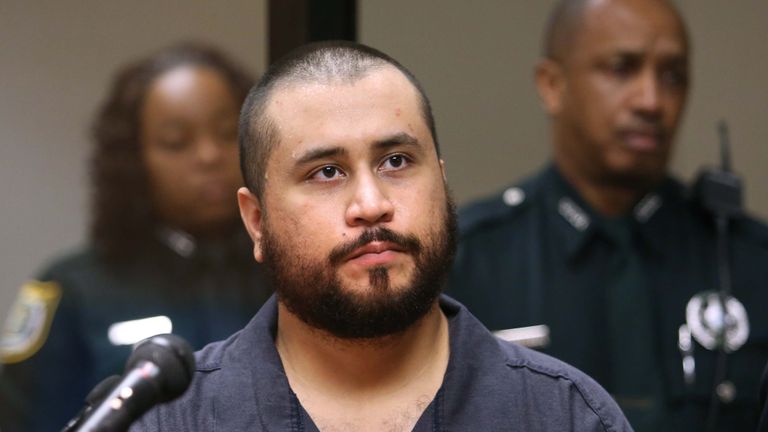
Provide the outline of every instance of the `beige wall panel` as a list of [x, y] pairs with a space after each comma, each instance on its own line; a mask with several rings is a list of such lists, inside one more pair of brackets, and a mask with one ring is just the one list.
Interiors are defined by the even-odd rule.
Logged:
[[431, 99], [436, 118], [439, 139], [447, 167], [449, 181], [459, 203], [492, 192], [538, 168], [549, 154], [547, 120], [539, 107], [532, 81], [532, 66], [538, 57], [539, 39], [549, 1], [419, 1], [397, 0], [388, 1], [360, 0], [359, 17], [360, 40], [387, 52], [411, 69], [422, 82]]
[[[425, 1], [393, 0], [360, 0], [360, 39], [391, 54], [413, 70], [422, 81], [432, 99], [450, 182], [459, 203], [493, 192], [540, 167], [550, 153], [547, 120], [540, 107], [532, 82], [532, 68], [538, 56], [541, 31], [553, 1], [461, 0]], [[764, 189], [768, 179], [768, 2], [744, 0], [725, 2], [714, 0], [684, 0], [679, 3], [691, 29], [694, 45], [692, 93], [671, 168], [685, 180], [691, 179], [701, 165], [718, 162], [716, 121], [724, 117], [730, 124], [735, 169], [746, 177], [748, 209], [762, 218], [768, 217], [768, 194]]]

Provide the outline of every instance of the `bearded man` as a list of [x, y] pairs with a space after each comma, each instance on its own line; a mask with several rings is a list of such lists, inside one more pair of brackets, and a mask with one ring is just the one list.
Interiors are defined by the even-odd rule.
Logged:
[[413, 75], [391, 57], [366, 46], [348, 42], [326, 42], [301, 48], [272, 66], [249, 95], [242, 110], [240, 128], [241, 165], [247, 187], [237, 192], [241, 216], [254, 244], [254, 257], [266, 266], [277, 293], [242, 331], [195, 354], [197, 367], [190, 390], [178, 401], [145, 415], [137, 430], [252, 430], [333, 431], [537, 430], [622, 431], [631, 429], [613, 400], [592, 379], [559, 361], [493, 337], [461, 304], [439, 294], [454, 255], [456, 223], [440, 157], [429, 100]]

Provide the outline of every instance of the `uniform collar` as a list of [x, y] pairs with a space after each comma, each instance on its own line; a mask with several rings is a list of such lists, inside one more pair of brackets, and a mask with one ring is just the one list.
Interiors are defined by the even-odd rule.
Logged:
[[[599, 233], [604, 233], [605, 218], [593, 210], [575, 189], [563, 177], [557, 168], [553, 164], [542, 173], [541, 182], [546, 205], [550, 212], [556, 214], [556, 226], [561, 235], [567, 256], [571, 259], [575, 259], [590, 243]], [[657, 242], [653, 241], [653, 227], [667, 201], [665, 191], [668, 187], [666, 180], [661, 187], [646, 194], [634, 207], [627, 221], [640, 237], [652, 245]]]
[[242, 227], [238, 226], [231, 233], [220, 238], [201, 241], [185, 231], [167, 226], [162, 226], [156, 229], [156, 239], [164, 246], [179, 257], [186, 260], [199, 259], [212, 262], [221, 262], [233, 259], [249, 258], [250, 240]]
[[160, 242], [178, 255], [184, 258], [190, 258], [195, 252], [197, 248], [197, 242], [192, 235], [182, 230], [164, 226], [156, 229], [156, 234], [157, 238]]

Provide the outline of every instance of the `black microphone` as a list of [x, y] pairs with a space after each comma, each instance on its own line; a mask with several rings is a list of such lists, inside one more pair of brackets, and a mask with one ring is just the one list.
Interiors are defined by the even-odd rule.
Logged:
[[194, 359], [190, 345], [180, 337], [170, 334], [152, 336], [138, 344], [126, 363], [126, 372], [121, 381], [92, 413], [78, 430], [80, 432], [111, 432], [126, 431], [133, 421], [137, 419], [156, 404], [169, 401], [183, 394], [191, 382], [194, 370]]
[[731, 170], [730, 142], [729, 138], [728, 127], [724, 120], [718, 124], [718, 130], [720, 137], [720, 150], [721, 162], [719, 168], [705, 168], [700, 171], [693, 186], [693, 192], [699, 204], [714, 215], [727, 218], [740, 216], [744, 213], [743, 206], [743, 180]]
[[111, 375], [97, 384], [88, 394], [85, 399], [85, 405], [77, 415], [68, 422], [61, 432], [73, 432], [81, 425], [84, 419], [88, 417], [95, 407], [99, 405], [109, 394], [110, 392], [121, 379], [121, 376], [117, 375]]

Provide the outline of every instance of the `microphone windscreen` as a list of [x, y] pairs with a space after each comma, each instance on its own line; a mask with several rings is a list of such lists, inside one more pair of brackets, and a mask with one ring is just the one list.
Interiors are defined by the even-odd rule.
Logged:
[[131, 370], [144, 360], [153, 363], [160, 369], [159, 380], [160, 392], [159, 401], [168, 401], [182, 394], [190, 384], [194, 371], [194, 358], [192, 348], [184, 339], [172, 334], [163, 334], [151, 337], [137, 344], [126, 365], [126, 371]]

